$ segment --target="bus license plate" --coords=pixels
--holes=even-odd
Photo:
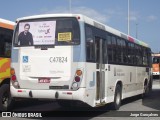
[[[39,78],[38,81],[38,83],[50,83],[50,78]]]

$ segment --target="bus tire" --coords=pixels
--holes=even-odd
[[[118,83],[116,86],[114,98],[114,102],[112,104],[112,109],[114,110],[118,110],[120,108],[121,104],[121,103],[122,89],[120,85]]]
[[[143,90],[142,98],[144,98],[148,96],[150,91],[149,88],[149,86],[146,81],[145,81],[144,85]]]
[[[10,85],[8,84],[3,84],[0,88],[0,111],[7,111],[11,106],[11,102],[12,104],[11,100],[10,89]]]
[[[152,86],[153,82],[154,81],[150,80],[149,85],[149,93],[153,92],[152,91]]]

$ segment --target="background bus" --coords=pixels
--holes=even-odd
[[[150,90],[152,85],[151,70],[151,51],[147,44],[143,42],[126,35],[123,33],[108,26],[106,26],[94,20],[83,15],[75,14],[53,14],[49,15],[40,15],[21,18],[17,20],[17,24],[14,33],[14,37],[12,51],[12,61],[11,65],[12,69],[11,84],[11,92],[13,99],[20,98],[37,98],[56,99],[60,105],[66,107],[78,103],[86,103],[92,107],[101,106],[112,102],[113,108],[115,109],[119,109],[121,103],[121,99],[144,93],[145,94]],[[26,28],[33,36],[33,43],[30,36],[30,40],[21,37]]]
[[[152,54],[152,74],[154,78],[158,78],[157,77],[159,78],[160,74],[160,53],[154,53],[156,54]]]
[[[12,37],[14,25],[16,23],[6,20],[0,18],[0,110],[3,111],[7,110],[8,103],[9,98],[10,76],[10,63],[11,51],[12,41]]]

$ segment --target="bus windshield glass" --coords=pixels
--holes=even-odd
[[[55,46],[64,45],[79,45],[80,43],[80,30],[78,22],[76,18],[50,18],[48,19],[40,19],[32,20],[20,21],[17,25],[14,40],[14,46],[20,47],[27,46],[35,46],[52,45],[57,45]]]
[[[159,62],[160,58],[156,57],[153,58],[153,63],[160,63],[160,60]]]
[[[0,57],[6,57],[10,58],[11,54],[11,52],[12,38],[13,30],[7,29],[0,27]]]

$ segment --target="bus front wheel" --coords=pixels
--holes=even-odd
[[[0,111],[7,111],[11,104],[11,100],[10,89],[10,85],[8,84],[3,84],[0,88]]]

